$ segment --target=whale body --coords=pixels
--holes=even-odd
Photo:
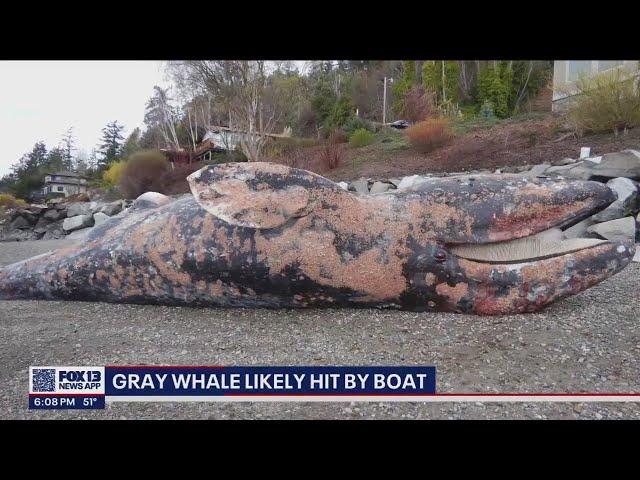
[[[416,191],[374,195],[357,195],[314,173],[271,163],[256,162],[209,165],[188,177],[192,195],[160,206],[145,205],[95,227],[83,242],[0,269],[0,299],[32,299],[98,301],[124,303],[198,306],[293,308],[316,307],[371,307],[423,311],[444,311],[483,314],[500,314],[536,311],[554,301],[593,286],[624,268],[633,259],[634,243],[588,239],[564,240],[561,231],[613,203],[614,193],[598,182],[503,175],[464,176],[434,179],[420,186]]]

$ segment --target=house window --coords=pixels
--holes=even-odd
[[[591,65],[592,61],[588,60],[586,61],[568,61],[567,76],[567,80],[571,82],[576,80],[582,75],[591,73]]]
[[[64,187],[62,186],[58,186],[57,189],[58,192],[62,192],[64,191]]]
[[[624,61],[599,60],[601,61],[598,61],[598,71],[601,72],[611,69],[615,68],[622,65]]]

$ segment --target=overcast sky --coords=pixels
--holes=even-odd
[[[88,153],[98,144],[101,134],[101,129],[109,122],[116,120],[125,126],[125,136],[137,126],[142,126],[146,101],[152,94],[154,85],[167,86],[170,82],[166,79],[160,62],[138,61],[0,61],[0,176],[9,172],[10,165],[32,149],[35,142],[43,140],[49,149],[57,145],[68,128],[73,126],[78,148]]]

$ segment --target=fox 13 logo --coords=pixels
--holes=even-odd
[[[105,396],[105,374],[104,367],[30,367],[29,376],[29,409],[87,409],[104,408]]]

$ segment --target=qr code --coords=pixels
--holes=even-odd
[[[33,387],[33,392],[55,392],[55,369],[33,369],[32,373],[33,375],[32,381]]]

